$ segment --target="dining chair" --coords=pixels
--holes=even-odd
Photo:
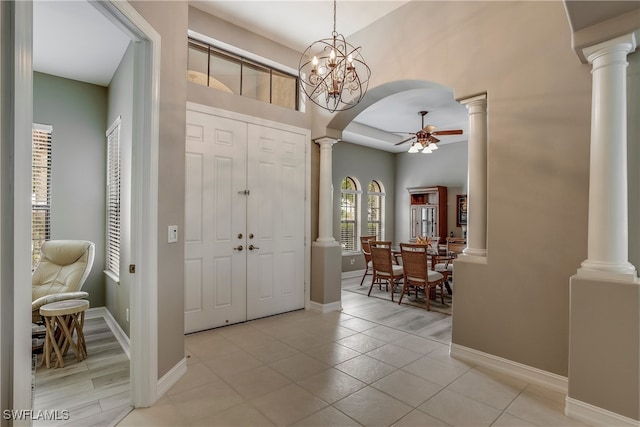
[[[467,246],[465,238],[455,237],[447,237],[447,255],[451,255],[455,258],[459,253],[460,255]]]
[[[386,282],[388,292],[388,285],[391,284],[391,300],[394,301],[394,297],[395,285],[404,278],[403,267],[392,262],[392,242],[388,241],[369,241],[372,259],[373,276],[370,288],[368,294],[369,297],[376,282],[382,290],[382,281]]]
[[[444,304],[443,284],[445,279],[444,275],[430,268],[428,259],[429,255],[426,245],[402,243],[400,244],[403,267],[404,279],[403,286],[399,301],[400,305],[405,292],[409,292],[412,286],[416,292],[416,298],[419,288],[425,292],[426,310],[430,311],[430,303],[431,291],[440,288],[440,295],[442,304]]]
[[[365,261],[365,271],[362,277],[361,281],[360,286],[362,286],[366,276],[374,274],[369,270],[372,269],[372,263],[370,247],[369,242],[375,240],[377,236],[360,236],[361,247],[361,251],[364,257]]]
[[[442,274],[444,277],[444,281],[443,283],[449,295],[453,294],[449,281],[453,276],[453,271],[455,255],[431,255],[431,257],[429,265],[431,269]]]

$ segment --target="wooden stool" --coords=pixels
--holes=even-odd
[[[64,363],[63,358],[70,346],[75,354],[78,363],[87,357],[85,340],[83,335],[84,313],[89,307],[89,302],[86,300],[65,300],[44,305],[40,309],[40,313],[45,321],[46,333],[45,338],[43,362],[50,368],[52,353],[52,348],[57,359],[54,367],[64,367]],[[77,342],[74,342],[73,337],[75,331],[77,338]]]

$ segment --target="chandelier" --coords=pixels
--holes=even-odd
[[[334,0],[333,15],[333,31],[331,37],[314,42],[305,50],[301,58],[299,68],[299,75],[303,90],[309,99],[317,105],[332,112],[347,110],[358,104],[366,92],[371,72],[361,55],[360,47],[356,48],[347,42],[342,34],[336,33],[336,0]]]

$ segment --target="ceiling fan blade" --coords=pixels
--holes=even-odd
[[[446,130],[442,131],[438,131],[430,132],[434,135],[456,135],[463,134],[463,131],[461,130]]]
[[[423,132],[428,133],[433,133],[436,128],[436,126],[430,125],[426,125],[422,130]]]
[[[393,145],[396,145],[394,146],[400,145],[413,139],[416,136],[412,136],[399,142]]]
[[[428,137],[428,140],[433,143],[436,143],[440,141],[437,137],[436,139],[431,133]]]

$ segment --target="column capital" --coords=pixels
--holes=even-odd
[[[465,99],[459,100],[460,104],[465,105],[469,108],[475,106],[486,107],[487,103],[487,95],[486,93],[474,96]]]
[[[635,33],[630,33],[625,35],[596,44],[583,49],[583,53],[587,59],[589,63],[593,63],[598,58],[604,55],[616,52],[621,52],[627,55],[636,50],[637,44]]]
[[[329,147],[329,148],[336,143],[337,143],[341,140],[338,139],[326,136],[322,136],[324,137],[317,138],[313,140],[313,142],[318,144],[321,148],[324,147]]]

